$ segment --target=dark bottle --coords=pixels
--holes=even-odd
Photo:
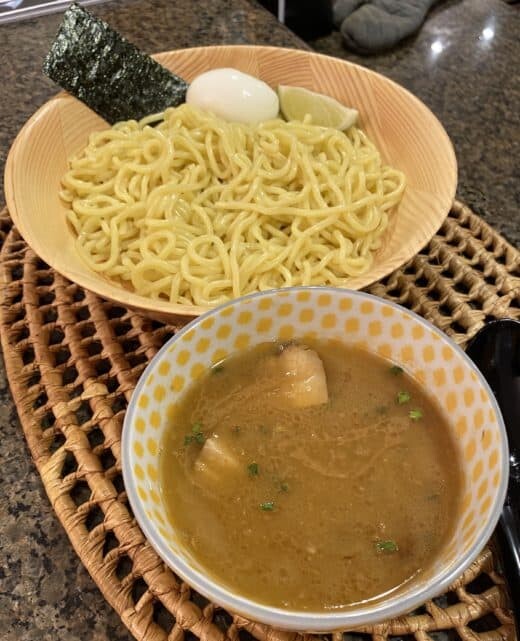
[[[333,30],[332,13],[332,0],[285,0],[285,4],[282,0],[258,0],[262,5],[277,17],[280,17],[280,7],[285,7],[283,21],[285,25],[304,40],[310,40],[327,35]]]

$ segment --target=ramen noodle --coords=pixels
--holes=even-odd
[[[184,104],[141,120],[122,122],[105,131],[92,134],[85,150],[71,161],[63,180],[62,199],[70,205],[68,217],[76,236],[76,249],[91,269],[121,283],[143,296],[191,305],[211,306],[244,294],[278,287],[302,285],[346,285],[349,278],[366,272],[372,264],[374,253],[380,246],[391,212],[401,199],[405,185],[404,174],[384,164],[377,149],[359,128],[353,127],[344,132],[304,122],[273,120],[254,125],[226,122],[192,106]]]

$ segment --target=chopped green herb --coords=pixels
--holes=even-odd
[[[217,374],[221,373],[224,369],[224,365],[220,364],[216,364],[218,365],[213,366],[211,371],[212,371],[213,374]]]
[[[273,511],[275,506],[275,505],[273,501],[268,501],[260,504],[260,509],[264,511]]]
[[[248,472],[250,476],[258,476],[259,472],[259,467],[257,463],[256,462],[252,462],[247,466]]]
[[[404,404],[410,401],[411,399],[409,392],[405,391],[399,391],[397,395],[396,400],[398,404]]]
[[[202,431],[202,424],[199,422],[197,422],[192,425],[191,430],[191,434],[186,435],[184,439],[184,445],[186,446],[190,444],[195,442],[201,445],[205,443],[205,437]]]
[[[404,373],[404,372],[403,368],[397,365],[394,365],[390,367],[390,373],[394,375],[400,375]]]
[[[399,549],[398,545],[395,541],[391,540],[385,540],[383,541],[377,541],[375,545],[377,552],[384,553],[393,553],[398,551]]]
[[[421,410],[419,409],[412,409],[411,411],[410,409],[409,416],[410,418],[415,421],[420,420],[423,416],[423,414]]]

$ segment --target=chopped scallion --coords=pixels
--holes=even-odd
[[[258,476],[259,472],[259,467],[257,463],[255,462],[251,462],[247,467],[249,475],[253,477],[254,476]]]
[[[263,511],[273,511],[275,506],[274,502],[272,501],[268,501],[260,504],[260,509]]]
[[[403,368],[397,365],[394,365],[390,367],[390,373],[394,375],[399,375],[404,373],[404,372]]]
[[[201,445],[205,443],[205,437],[202,431],[202,424],[199,422],[195,422],[191,428],[191,434],[186,435],[184,439],[184,445],[186,446],[191,444],[195,442]]]
[[[398,545],[395,541],[391,540],[384,540],[382,541],[377,541],[375,545],[377,552],[384,553],[393,553],[398,551],[399,549]]]
[[[419,409],[414,409],[410,410],[409,415],[410,419],[416,421],[420,420],[423,416],[423,412]]]
[[[404,404],[410,401],[411,399],[409,392],[405,391],[399,391],[396,398],[398,404]]]

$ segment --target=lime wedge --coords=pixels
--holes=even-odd
[[[347,129],[356,123],[359,114],[357,110],[346,106],[329,96],[311,91],[300,87],[279,85],[278,92],[281,112],[286,120],[297,120],[302,121],[307,114],[312,117],[312,124],[343,130]]]

